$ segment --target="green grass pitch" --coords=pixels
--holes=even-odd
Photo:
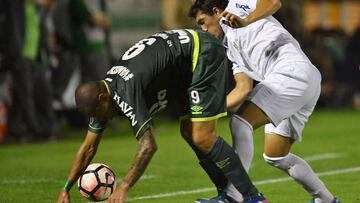
[[[294,145],[292,152],[307,159],[312,167],[321,177],[330,190],[345,203],[360,203],[360,112],[350,111],[316,111],[305,128],[303,141]],[[0,203],[55,202],[59,191],[65,181],[71,163],[85,133],[85,130],[67,130],[64,139],[56,143],[50,143],[0,146]],[[149,166],[143,179],[138,182],[129,194],[129,202],[140,203],[189,203],[199,197],[210,197],[217,194],[210,181],[197,163],[195,156],[190,149],[180,137],[177,121],[165,121],[161,119],[155,119],[155,130],[159,148]],[[263,137],[263,129],[258,129],[255,134],[255,154],[250,176],[262,193],[273,203],[307,203],[311,197],[296,183],[288,178],[286,174],[266,164],[262,159]],[[116,172],[119,181],[127,170],[137,147],[137,142],[128,128],[128,124],[121,121],[106,131],[93,162],[100,162],[108,165]],[[219,134],[230,142],[231,138],[229,132],[227,119],[222,119],[219,123]],[[75,185],[71,192],[72,202],[87,202],[79,193]]]

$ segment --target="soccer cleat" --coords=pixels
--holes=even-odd
[[[223,192],[221,193],[217,196],[210,199],[202,199],[204,198],[198,199],[194,202],[196,203],[241,203],[237,201],[232,198],[225,193],[227,192]]]
[[[245,198],[243,203],[269,203],[268,199],[267,201],[266,199],[262,194],[258,194],[258,195],[247,198]]]
[[[334,199],[331,203],[341,203],[341,201],[339,199],[335,198]],[[318,201],[314,198],[308,203],[317,203],[320,201]]]

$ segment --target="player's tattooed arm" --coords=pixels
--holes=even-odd
[[[146,168],[153,156],[157,149],[157,146],[154,135],[151,129],[148,129],[139,140],[138,148],[133,161],[132,165],[127,174],[122,181],[122,182],[115,190],[108,200],[109,203],[123,203],[126,201],[128,192],[131,186],[135,184],[144,172]]]
[[[146,168],[153,156],[157,149],[157,146],[155,138],[153,133],[150,129],[146,131],[145,131],[144,135],[139,139],[139,143],[137,151],[133,160],[132,166],[131,167],[129,171],[123,180],[123,183],[130,185],[128,186],[130,187],[134,185],[144,172]]]

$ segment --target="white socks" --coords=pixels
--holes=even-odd
[[[310,166],[302,158],[290,153],[286,156],[282,157],[269,157],[263,154],[265,161],[271,165],[276,167],[286,172],[290,176],[297,182],[301,185],[315,198],[316,202],[323,203],[330,203],[335,198],[328,190],[323,183],[314,172]],[[233,147],[240,159],[243,165],[245,170],[248,172],[253,159],[254,150],[253,137],[253,129],[251,125],[245,120],[236,114],[232,116],[230,123],[230,127],[232,135],[233,143]],[[243,197],[231,183],[229,183],[226,189],[227,195],[238,201],[243,201]]]
[[[253,135],[253,129],[251,125],[245,120],[236,114],[232,116],[230,123],[230,127],[232,135],[233,147],[236,152],[238,155],[246,172],[248,172],[250,168],[250,166],[252,162],[254,152]],[[226,189],[227,195],[228,195],[234,199],[239,201],[243,201],[243,197],[231,183],[229,183]]]
[[[334,197],[328,190],[323,183],[318,177],[307,163],[307,162],[297,156],[293,154],[289,153],[289,154],[283,157],[269,157],[265,154],[263,154],[265,161],[271,165],[276,167],[286,172],[297,182],[304,187],[304,189],[308,191],[319,203],[331,203]]]

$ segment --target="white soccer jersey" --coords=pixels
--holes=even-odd
[[[233,63],[233,74],[243,72],[254,80],[260,81],[248,95],[246,100],[250,101],[260,108],[269,118],[272,124],[268,124],[264,127],[267,132],[288,136],[294,139],[301,140],[301,135],[303,128],[314,108],[320,93],[320,86],[321,76],[318,70],[311,63],[300,47],[298,43],[291,35],[274,17],[270,16],[266,18],[261,19],[242,28],[232,28],[221,22],[221,26],[225,33],[224,43],[227,48],[227,53],[228,57]],[[226,10],[239,16],[245,18],[256,9],[256,0],[230,0]]]
[[[225,34],[224,44],[227,46],[227,53],[228,57],[233,63],[233,74],[243,72],[254,80],[260,81],[248,95],[247,100],[252,102],[264,112],[270,120],[272,122],[265,125],[265,132],[271,134],[275,134],[301,141],[304,127],[310,116],[320,95],[320,87],[321,76],[319,72],[311,63],[301,49],[298,43],[291,35],[276,19],[271,16],[266,18],[262,19],[242,28],[233,29],[221,22],[222,28]],[[256,9],[256,0],[230,0],[226,10],[242,18],[245,18]],[[233,186],[229,186],[226,191],[231,197],[239,197],[238,191]]]
[[[292,62],[301,61],[310,62],[301,49],[298,43],[291,35],[274,17],[271,16],[266,18],[262,19],[242,28],[233,29],[221,22],[222,28],[226,36],[224,42],[228,49],[227,53],[229,58],[233,63],[233,70],[234,74],[241,72],[244,72],[254,80],[261,81],[265,79],[268,74],[274,71],[275,67],[281,67],[281,63],[291,60]],[[249,15],[256,7],[256,0],[230,0],[226,10],[243,18]]]

